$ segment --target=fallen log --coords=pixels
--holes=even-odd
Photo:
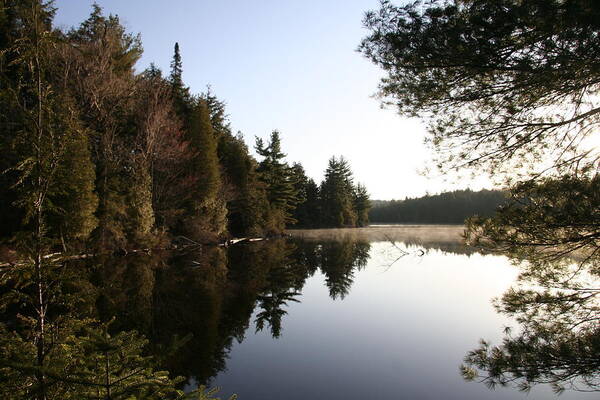
[[[179,245],[174,243],[173,245],[167,247],[155,248],[133,249],[132,250],[122,249],[100,252],[71,255],[64,255],[60,252],[52,253],[43,256],[44,259],[51,262],[59,262],[70,261],[108,255],[120,254],[126,256],[126,255],[144,253],[150,254],[154,251],[162,251],[183,250],[197,247],[208,246],[228,247],[228,246],[246,242],[255,242],[269,240],[265,237],[249,238],[233,238],[221,243],[200,243],[179,235],[176,239],[184,239],[188,244]],[[14,267],[27,265],[28,261],[20,260],[22,261],[0,263],[0,268]]]

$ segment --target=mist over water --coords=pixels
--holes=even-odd
[[[461,225],[370,225],[369,227],[355,228],[288,230],[288,234],[295,238],[308,241],[342,241],[346,240],[357,241],[363,241],[371,243],[381,242],[396,243],[421,248],[425,251],[436,249],[457,253],[468,254],[475,253],[475,249],[465,246],[462,241],[462,235],[465,228]]]
[[[515,282],[519,271],[504,257],[480,254],[463,246],[460,240],[463,226],[376,226],[358,229],[289,230],[294,239],[295,257],[310,266],[303,284],[295,287],[294,301],[281,303],[276,335],[259,319],[266,312],[260,301],[256,304],[243,340],[231,346],[225,369],[208,381],[246,399],[281,398],[291,399],[322,398],[333,399],[396,398],[419,399],[547,399],[556,397],[548,386],[537,386],[527,395],[512,388],[489,389],[483,384],[464,381],[459,372],[459,366],[468,352],[474,349],[482,338],[497,344],[502,342],[504,328],[510,326],[518,331],[519,325],[514,319],[496,312],[491,301],[506,292]],[[587,399],[594,395],[567,391],[560,398],[571,399]],[[277,297],[274,291],[267,295]]]
[[[289,230],[290,237],[232,245],[226,248],[210,246],[121,257],[102,257],[74,262],[68,266],[77,272],[82,307],[101,321],[111,321],[111,334],[134,330],[148,338],[147,350],[170,375],[184,377],[181,389],[190,390],[202,385],[222,387],[221,399],[235,393],[242,400],[277,399],[304,400],[308,398],[347,399],[548,399],[557,398],[548,385],[536,385],[528,395],[511,386],[490,391],[483,383],[464,381],[459,369],[468,353],[477,348],[481,338],[497,346],[507,339],[503,329],[510,326],[517,335],[528,320],[518,313],[510,315],[497,312],[492,303],[516,285],[520,271],[504,256],[482,254],[461,244],[462,226],[437,225],[423,226],[398,225],[350,229]],[[560,399],[592,399],[595,394],[566,391]],[[541,307],[536,318],[550,319]]]

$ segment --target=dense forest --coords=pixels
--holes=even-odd
[[[0,80],[0,152],[0,240],[7,241],[32,236],[47,249],[71,250],[86,247],[103,250],[151,247],[185,238],[200,243],[212,243],[234,236],[263,236],[280,234],[288,226],[354,226],[367,224],[369,203],[365,186],[354,184],[348,162],[342,158],[330,160],[324,181],[319,185],[307,177],[301,163],[290,165],[282,152],[280,134],[274,130],[267,144],[257,138],[255,148],[260,160],[252,156],[241,133],[234,133],[228,119],[225,103],[210,91],[194,95],[183,81],[183,62],[179,45],[175,45],[169,74],[165,75],[154,64],[139,74],[134,68],[142,53],[141,37],[127,32],[116,15],[105,16],[98,5],[94,5],[91,15],[77,27],[64,31],[52,28],[54,8],[39,2],[3,1],[0,10]]]
[[[239,257],[218,245],[231,237],[278,236],[291,226],[354,226],[368,224],[369,197],[365,187],[355,183],[348,162],[342,157],[331,157],[321,184],[307,177],[301,163],[287,163],[279,132],[273,131],[267,141],[256,138],[254,158],[241,133],[233,133],[224,102],[209,90],[195,95],[183,81],[182,51],[176,43],[168,75],[153,65],[139,73],[135,67],[143,52],[140,37],[127,32],[116,15],[105,16],[97,4],[88,19],[68,31],[53,28],[53,3],[36,0],[0,0],[0,242],[0,391],[2,398],[29,399],[214,399],[214,393],[203,386],[189,392],[182,391],[183,379],[169,374],[163,358],[191,339],[167,336],[164,351],[154,358],[149,352],[145,322],[154,315],[146,301],[168,296],[153,289],[152,281],[159,282],[163,265],[155,255],[163,248],[180,248],[183,242],[194,259],[190,270],[226,277],[228,265],[245,268]],[[195,290],[194,281],[168,271],[166,289],[179,293],[184,285]],[[144,255],[139,269],[119,268],[118,256],[133,252]],[[265,295],[248,299],[277,316],[281,305]],[[211,351],[211,327],[193,332],[204,350]],[[197,291],[174,300],[190,304],[214,299]],[[133,315],[137,330],[124,331],[117,313]],[[198,312],[181,318],[186,324],[216,320]],[[270,324],[274,336],[279,323],[263,312],[256,324]],[[121,277],[135,287],[120,287],[115,283]],[[217,301],[229,292],[215,286]],[[86,267],[70,264],[83,259],[92,261]],[[207,377],[212,365],[199,365]],[[145,266],[156,265],[157,276]],[[161,309],[172,316],[172,306]],[[333,293],[343,297],[342,287]]]
[[[389,223],[419,223],[462,224],[467,219],[474,216],[487,217],[491,216],[499,206],[508,201],[505,192],[497,190],[483,190],[479,191],[463,190],[458,190],[434,195],[428,195],[418,198],[409,198],[402,200],[380,201],[382,200],[373,201],[373,207],[369,213],[370,222]]]

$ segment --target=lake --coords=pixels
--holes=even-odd
[[[293,239],[251,243],[232,247],[228,251],[226,266],[216,253],[209,256],[210,262],[193,262],[194,254],[170,260],[176,271],[160,270],[154,279],[154,319],[146,327],[159,342],[175,330],[184,335],[188,330],[194,334],[191,345],[168,363],[169,368],[188,377],[188,387],[202,383],[222,387],[221,396],[237,393],[240,399],[363,399],[368,398],[449,399],[544,399],[556,397],[547,385],[537,385],[528,395],[511,388],[488,389],[483,383],[466,382],[458,370],[466,354],[477,347],[481,338],[500,345],[506,326],[519,327],[514,320],[495,311],[491,300],[500,296],[514,284],[519,271],[503,256],[483,255],[462,246],[460,240],[461,226],[377,226],[359,229],[292,231]],[[560,396],[564,399],[590,398],[593,394],[568,391]]]
[[[482,254],[461,244],[462,226],[374,226],[360,229],[310,230],[290,231],[292,238],[240,244],[226,248],[204,248],[186,252],[124,257],[96,261],[101,267],[92,279],[98,288],[96,304],[99,315],[104,318],[117,315],[112,329],[137,329],[149,338],[151,351],[170,372],[186,377],[187,390],[201,384],[221,387],[220,396],[224,398],[235,392],[242,400],[275,399],[503,399],[545,399],[557,397],[547,384],[535,385],[529,394],[518,391],[511,385],[490,390],[484,383],[464,381],[459,369],[466,355],[478,348],[481,338],[498,346],[506,336],[505,327],[510,327],[518,334],[522,320],[498,312],[491,302],[515,285],[519,270],[504,256]],[[567,390],[561,395],[561,399],[590,399],[594,394]]]

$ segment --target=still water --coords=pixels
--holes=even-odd
[[[116,328],[141,330],[150,340],[152,349],[171,372],[187,377],[187,388],[203,384],[222,387],[220,395],[224,398],[235,392],[241,400],[276,399],[545,399],[557,398],[548,385],[535,385],[528,395],[510,386],[491,390],[482,383],[464,381],[459,368],[468,352],[477,348],[482,338],[496,345],[501,344],[508,326],[519,332],[519,324],[511,317],[498,313],[491,302],[514,285],[519,271],[503,256],[481,254],[460,244],[461,226],[377,226],[364,229],[301,231],[292,232],[293,238],[235,245],[226,250],[210,249],[171,256],[157,263],[157,257],[127,262],[106,272],[105,302],[98,301],[100,314],[118,315]],[[565,391],[560,399],[595,399],[593,393]],[[172,353],[166,351],[174,337],[183,338],[189,340]]]

